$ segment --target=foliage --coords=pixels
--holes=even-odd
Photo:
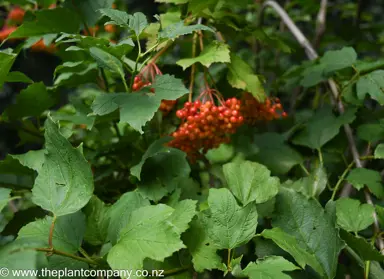
[[[0,124],[15,130],[20,149],[7,155],[0,163],[0,267],[12,270],[28,269],[73,270],[164,270],[163,275],[170,278],[347,278],[383,278],[384,246],[384,187],[382,181],[384,150],[384,102],[383,21],[374,17],[384,6],[377,3],[341,1],[328,3],[327,28],[322,36],[315,24],[321,1],[287,1],[284,7],[294,22],[299,22],[306,35],[315,36],[314,45],[320,56],[309,61],[287,29],[282,28],[274,13],[265,12],[262,20],[263,1],[156,0],[157,14],[152,17],[142,5],[137,11],[134,1],[97,0],[73,1],[10,0],[0,4],[7,15],[0,32],[0,96],[4,89],[15,85],[17,96],[1,111]],[[55,68],[49,71],[47,81],[34,78],[31,73],[18,68],[19,60],[25,58],[28,65],[36,53],[57,58]],[[353,35],[343,31],[345,26],[353,30]],[[8,278],[18,278],[11,273]]]

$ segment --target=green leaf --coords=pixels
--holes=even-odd
[[[233,145],[226,144],[222,144],[217,148],[211,149],[206,153],[206,157],[210,162],[211,164],[222,163],[229,161],[234,155],[235,151]]]
[[[286,144],[284,136],[276,133],[263,133],[265,134],[255,135],[254,142],[259,150],[252,158],[264,165],[270,169],[272,173],[277,174],[286,174],[293,167],[303,162],[304,159],[302,157],[297,151]]]
[[[6,205],[7,205],[10,198],[11,189],[3,188],[0,187],[0,213]]]
[[[169,142],[172,138],[170,137],[163,137],[153,142],[146,151],[143,156],[141,160],[137,165],[133,166],[130,170],[132,175],[136,177],[140,180],[141,178],[141,174],[142,168],[147,159],[148,159],[157,155],[157,154],[170,152],[170,151],[174,149],[165,145],[165,144]]]
[[[8,74],[5,80],[5,82],[18,82],[29,83],[33,83],[33,80],[31,79],[23,73],[22,72],[14,71]]]
[[[193,33],[193,32],[201,30],[204,31],[208,31],[214,33],[215,31],[211,28],[201,24],[192,25],[186,26],[184,25],[184,21],[180,21],[180,22],[175,23],[168,26],[163,30],[159,33],[159,38],[162,39],[171,39],[173,40],[180,36]]]
[[[311,87],[318,84],[323,81],[327,79],[326,78],[323,73],[326,68],[327,67],[323,64],[317,64],[310,66],[305,68],[305,69],[302,74],[302,79],[299,84],[305,87]]]
[[[15,159],[8,155],[5,159],[0,161],[0,186],[14,187],[16,188],[20,187],[25,188],[32,188],[34,182],[35,174],[33,170],[27,168],[20,164],[20,162],[16,159]]]
[[[120,122],[130,124],[132,128],[133,128],[141,133],[143,133],[142,127],[153,118],[160,105],[162,100],[175,100],[189,92],[181,80],[167,74],[165,75],[157,75],[154,82],[151,86],[155,90],[155,94],[151,93],[148,93],[148,88],[145,88],[141,91],[130,94],[121,94],[112,102],[118,102],[120,109]]]
[[[58,217],[55,223],[53,234],[52,242],[55,249],[70,253],[76,253],[80,247],[82,242],[86,227],[85,218],[84,214],[80,211],[64,216]],[[48,237],[53,218],[48,215],[46,218],[37,220],[26,225],[20,229],[17,240],[29,241],[32,242],[36,241],[44,243],[48,248]]]
[[[363,238],[356,236],[353,235],[341,229],[340,234],[341,238],[345,241],[347,245],[351,248],[365,261],[384,261],[384,255],[381,254],[373,245],[369,243]]]
[[[196,214],[196,207],[197,201],[191,200],[192,199],[189,199],[181,201],[174,207],[175,210],[171,216],[169,221],[172,225],[175,232],[181,234],[186,231],[189,227],[189,225],[188,225]]]
[[[81,22],[78,16],[72,10],[65,8],[58,8],[54,9],[48,9],[44,10],[36,11],[36,21],[26,21],[16,30],[7,38],[22,38],[35,36],[39,36],[47,34],[55,34],[63,32],[66,33],[77,33],[80,27]]]
[[[379,223],[383,228],[384,226],[384,207],[378,206],[380,205],[375,205],[375,208],[377,215]]]
[[[178,4],[176,5],[180,4],[184,4],[189,2],[191,0],[155,0],[155,2],[163,3],[167,3]]]
[[[0,248],[0,264],[1,268],[6,268],[10,271],[8,276],[4,276],[4,278],[11,279],[20,279],[20,276],[13,276],[12,271],[17,270],[37,270],[37,251],[31,250],[21,250],[13,249],[17,251],[9,251],[8,247],[13,247],[13,242],[4,247]],[[30,275],[22,276],[22,278],[32,279],[36,279],[38,277]]]
[[[108,208],[97,196],[93,196],[90,200],[86,207],[84,208],[84,212],[86,216],[87,221],[86,222],[86,229],[84,237],[85,241],[95,246],[104,244],[106,242],[108,231],[109,221]]]
[[[230,85],[235,88],[244,90],[251,93],[258,101],[264,101],[265,95],[264,89],[262,83],[258,77],[258,76],[254,74],[252,68],[244,61],[239,57],[234,54],[231,54],[231,63],[227,65],[229,69],[227,79]]]
[[[384,105],[384,70],[377,70],[370,73],[359,78],[356,85],[357,95],[359,99],[364,100],[367,93],[370,95],[372,99],[376,100],[380,105]]]
[[[99,66],[100,67],[112,71],[110,72],[118,73],[123,80],[124,78],[124,71],[123,66],[121,61],[114,56],[103,50],[99,48],[95,47],[91,47],[89,50],[91,55],[95,60]]]
[[[319,166],[315,168],[313,172],[308,176],[300,179],[294,182],[286,182],[284,186],[288,188],[292,188],[308,197],[312,197],[316,198],[323,192],[326,187],[327,183],[327,174],[324,167],[320,164]]]
[[[349,67],[350,67],[355,63],[357,59],[357,55],[355,51],[352,47],[344,47],[340,50],[337,50],[327,51],[324,55],[320,60],[320,64],[324,64],[325,68],[325,73],[329,73]]]
[[[356,233],[366,228],[371,225],[374,221],[373,215],[375,210],[373,206],[369,204],[362,204],[357,200],[352,199],[348,198],[342,198],[336,201],[336,208],[337,222],[340,227],[349,232],[354,232]]]
[[[293,142],[294,144],[306,146],[313,149],[319,149],[325,144],[334,138],[339,132],[341,126],[347,123],[351,123],[355,118],[355,110],[352,109],[345,112],[345,114],[339,117],[335,117],[330,107],[326,107],[317,111],[313,117],[309,121],[306,125],[305,129],[293,138]]]
[[[44,163],[39,172],[32,191],[32,199],[34,203],[40,206],[44,209],[53,212],[56,216],[60,216],[76,212],[87,204],[92,195],[94,187],[93,181],[93,177],[90,165],[77,148],[73,148],[71,144],[60,134],[58,127],[49,116],[46,121],[45,130],[45,146],[47,152]]]
[[[269,230],[265,230],[260,234],[265,238],[270,239],[274,241],[280,248],[292,255],[297,263],[304,269],[306,265],[311,266],[315,271],[321,275],[323,275],[323,270],[319,263],[313,254],[309,253],[307,250],[300,246],[296,238],[286,233],[279,228],[274,228]]]
[[[101,9],[99,10],[103,15],[109,17],[111,20],[110,24],[111,23],[124,27],[128,27],[128,22],[130,17],[128,13],[114,9],[107,8],[109,9]]]
[[[34,83],[30,85],[25,89],[20,92],[16,99],[16,103],[12,105],[7,108],[4,114],[10,119],[19,119],[28,116],[39,116],[46,110],[55,104],[55,99],[52,95],[52,93],[47,91],[46,87],[42,81],[38,83]]]
[[[108,212],[109,223],[108,230],[108,239],[114,244],[117,242],[120,231],[125,227],[130,219],[131,213],[138,208],[150,205],[149,200],[145,199],[137,192],[128,192],[121,196],[118,201],[113,204],[110,208]]]
[[[110,113],[118,109],[119,107],[118,102],[115,100],[120,96],[117,94],[102,94],[97,96],[91,106],[91,108],[93,112],[93,114],[98,115],[105,115]]]
[[[214,63],[226,63],[231,61],[229,53],[230,53],[229,46],[221,42],[216,41],[212,41],[211,44],[204,48],[200,55],[194,58],[189,58],[181,59],[175,63],[179,65],[185,70],[192,65],[198,62],[208,68]]]
[[[357,134],[359,138],[368,142],[372,142],[379,141],[384,137],[384,122],[380,121],[379,123],[370,123],[359,125],[357,129]]]
[[[232,249],[244,244],[251,240],[255,233],[257,224],[257,219],[258,215],[256,209],[255,203],[253,202],[244,207],[240,207],[237,203],[235,198],[228,189],[224,188],[219,189],[210,189],[208,200],[209,210],[204,211],[205,217],[204,221],[208,231],[208,236],[211,242],[211,244],[220,249]]]
[[[355,188],[359,190],[363,188],[365,184],[369,189],[375,196],[379,198],[383,198],[384,196],[384,192],[381,175],[378,171],[368,169],[364,168],[354,168],[349,174],[346,179],[348,182],[352,184]]]
[[[40,170],[44,162],[45,158],[45,151],[46,150],[43,149],[39,150],[31,150],[26,153],[17,155],[10,155],[12,158],[17,159],[20,163],[21,164],[27,167],[36,171]]]
[[[223,166],[223,172],[229,188],[239,201],[245,206],[254,201],[258,204],[263,203],[273,198],[278,192],[279,184],[279,179],[276,177],[271,177],[270,172],[266,167],[258,163],[249,161],[243,161],[241,162],[234,162],[228,163]]]
[[[129,16],[129,28],[133,30],[135,33],[137,37],[141,34],[144,29],[148,26],[147,18],[146,17],[143,13],[139,12],[137,12],[132,15]]]
[[[109,251],[107,260],[112,269],[127,269],[134,270],[143,268],[143,261],[147,258],[163,262],[165,258],[170,256],[175,252],[185,247],[180,238],[180,229],[186,227],[177,221],[175,225],[172,221],[185,219],[183,222],[190,222],[187,220],[191,217],[188,211],[184,214],[168,206],[161,204],[154,206],[153,205],[140,208],[134,211],[124,229],[120,232],[120,236],[117,244]],[[175,218],[175,213],[179,216]],[[178,227],[177,231],[174,227]]]
[[[375,159],[384,159],[384,144],[379,144],[376,148],[374,154]]]
[[[217,248],[216,248],[209,244],[209,240],[208,233],[204,225],[199,218],[198,220],[194,220],[190,225],[190,229],[183,235],[183,241],[187,247],[192,256],[192,261],[194,269],[198,272],[202,272],[204,270],[221,269],[226,268],[217,252]]]
[[[320,265],[326,278],[334,278],[336,271],[338,260],[338,255],[343,247],[343,243],[338,234],[338,230],[335,228],[336,224],[336,219],[334,215],[334,208],[332,203],[327,204],[327,211],[325,211],[317,201],[313,199],[307,199],[301,194],[289,189],[281,188],[280,192],[277,196],[275,218],[272,219],[272,227],[278,227],[295,238],[301,247],[314,256]]]
[[[6,80],[9,72],[16,58],[17,54],[10,53],[7,51],[0,51],[0,88],[2,88],[4,83]]]
[[[291,277],[283,272],[287,271],[291,271],[300,269],[293,264],[282,257],[276,256],[271,256],[261,260],[257,260],[256,263],[251,262],[247,266],[243,271],[243,274],[247,275],[251,279],[262,279],[266,278],[271,279],[290,279]]]
[[[83,20],[87,25],[88,26],[94,26],[98,21],[102,15],[99,10],[105,8],[110,8],[114,2],[114,0],[86,0],[76,1],[76,4],[72,4],[75,2],[67,0],[65,4],[70,7],[73,11],[74,14],[79,13],[81,16]]]

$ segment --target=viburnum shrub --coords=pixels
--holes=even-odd
[[[384,87],[383,36],[379,15],[384,12],[382,1],[285,1],[287,12],[274,1],[231,1],[167,0],[146,1],[76,0],[12,0],[0,2],[0,160],[0,278],[22,278],[20,271],[31,270],[39,274],[28,274],[28,278],[56,278],[55,271],[63,278],[132,278],[142,277],[185,279],[206,278],[297,279],[301,278],[384,279],[384,190],[382,179],[384,163],[383,126]],[[298,20],[305,35],[294,25]]]

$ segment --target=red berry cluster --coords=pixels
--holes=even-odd
[[[287,113],[284,111],[279,99],[277,98],[267,98],[264,103],[261,103],[253,97],[253,95],[247,92],[243,94],[241,110],[242,115],[244,115],[245,123],[251,125],[253,125],[260,121],[269,121],[283,117],[287,117]]]
[[[138,91],[142,88],[151,85],[153,80],[154,80],[156,75],[162,75],[162,74],[158,67],[154,63],[150,63],[145,67],[143,69],[139,75],[135,76],[133,85],[132,87],[133,91]],[[177,101],[175,100],[162,100],[159,108],[163,113],[163,115],[165,115],[172,111]],[[151,88],[151,92],[155,93],[154,88]]]
[[[203,103],[199,100],[192,102],[186,102],[183,108],[176,112],[176,116],[183,121],[179,128],[171,135],[175,138],[168,145],[182,150],[187,153],[188,158],[191,162],[195,162],[201,154],[200,152],[206,153],[210,149],[216,148],[222,143],[230,143],[230,134],[234,134],[239,126],[243,124],[244,118],[240,113],[241,101],[235,98],[231,98],[222,103],[217,107],[213,101],[207,101]]]

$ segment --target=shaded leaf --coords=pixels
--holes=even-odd
[[[384,144],[379,144],[376,148],[374,153],[374,157],[377,159],[384,159]]]
[[[200,55],[194,58],[189,58],[181,59],[175,63],[179,65],[185,70],[192,65],[199,62],[203,65],[208,68],[214,63],[226,63],[231,61],[229,53],[230,53],[229,46],[223,43],[214,40],[211,44],[204,48]]]
[[[251,240],[255,233],[257,222],[257,213],[255,203],[253,202],[244,207],[240,207],[237,203],[235,198],[228,189],[224,188],[220,189],[210,189],[208,200],[209,209],[205,211],[204,210],[205,216],[204,222],[207,227],[210,243],[216,247],[222,249],[232,249],[246,243]]]
[[[0,88],[2,88],[4,83],[6,80],[9,72],[16,58],[17,54],[14,54],[7,51],[0,51]]]
[[[349,174],[346,179],[348,182],[352,184],[355,188],[359,190],[363,188],[365,184],[369,189],[375,196],[379,198],[383,198],[384,196],[384,190],[380,173],[377,171],[364,168],[354,168]]]
[[[135,32],[136,36],[139,36],[142,32],[148,25],[147,19],[145,15],[144,14],[140,12],[137,12],[132,15],[129,16],[129,28],[130,28]]]
[[[279,228],[274,228],[269,230],[265,230],[260,234],[264,237],[272,240],[282,249],[286,251],[291,254],[299,265],[304,269],[306,265],[311,266],[318,274],[323,274],[322,268],[317,260],[314,255],[308,252],[307,250],[300,246],[295,237],[292,236],[286,233]]]
[[[337,222],[340,227],[349,232],[354,232],[356,233],[366,228],[371,225],[374,221],[373,215],[375,210],[373,206],[369,204],[362,204],[357,200],[352,199],[348,198],[341,198],[336,201],[336,208]]]
[[[183,236],[183,241],[186,245],[192,256],[192,261],[194,269],[198,272],[202,272],[203,270],[222,269],[225,267],[220,257],[217,253],[217,248],[209,244],[209,239],[207,230],[203,224],[200,219],[194,221],[190,224],[190,228]]]
[[[364,100],[367,93],[368,94],[372,97],[371,98],[379,102],[380,105],[384,105],[384,70],[377,70],[372,72],[361,77],[360,78],[357,82],[356,87],[357,95],[359,99]]]
[[[291,277],[283,272],[288,271],[292,271],[298,269],[296,266],[282,257],[276,256],[271,256],[261,260],[257,260],[256,263],[251,262],[247,266],[243,271],[243,274],[247,275],[251,279],[262,279],[266,278],[271,279],[290,279]]]
[[[80,211],[64,216],[58,217],[55,223],[52,241],[54,247],[58,250],[64,251],[69,253],[73,253],[77,252],[82,242],[86,227],[85,218],[84,214]],[[44,243],[48,248],[48,237],[53,218],[48,215],[46,218],[37,220],[28,224],[21,229],[18,234],[18,240],[29,241],[38,241]]]
[[[107,259],[112,269],[127,269],[134,270],[143,268],[143,261],[147,258],[163,262],[165,258],[171,256],[174,252],[186,247],[180,239],[180,231],[175,231],[175,225],[171,223],[175,213],[174,208],[161,204],[156,205],[146,206],[134,211],[125,227],[122,230],[117,244],[109,251]],[[179,215],[180,220],[184,219],[183,215]]]
[[[352,66],[356,61],[357,59],[357,55],[355,51],[352,47],[344,47],[340,50],[335,50],[327,51],[324,55],[320,60],[320,64],[324,64],[326,73],[330,73],[339,70]]]
[[[93,245],[101,245],[105,243],[107,238],[109,222],[108,208],[97,196],[93,196],[88,203],[84,209],[84,212],[86,216],[86,229],[85,233],[84,238],[87,242]]]
[[[191,25],[188,26],[184,25],[184,21],[180,21],[180,22],[175,23],[168,26],[163,30],[159,32],[159,38],[162,39],[171,39],[173,40],[182,35],[190,34],[196,31],[202,30],[203,31],[208,31],[213,32],[215,31],[211,28],[201,24]]]
[[[127,27],[128,27],[129,15],[128,13],[121,11],[113,9],[108,8],[106,9],[100,9],[99,11],[105,16],[109,17],[111,20],[110,24],[111,23],[113,23],[120,26]]]
[[[325,144],[335,137],[339,132],[341,126],[347,123],[351,123],[355,118],[355,110],[353,109],[348,110],[345,114],[339,117],[335,117],[330,107],[326,107],[317,111],[313,117],[309,121],[306,125],[305,129],[293,138],[293,142],[294,144],[306,146],[313,149],[319,149]]]
[[[279,184],[279,179],[276,177],[271,177],[270,172],[266,167],[258,163],[249,161],[244,161],[240,162],[234,162],[228,163],[223,166],[223,172],[229,188],[232,192],[241,202],[245,206],[254,201],[258,204],[263,203],[273,198],[278,192]]]
[[[272,173],[279,174],[284,174],[288,172],[291,168],[303,162],[303,157],[294,149],[287,144],[285,142],[284,136],[276,133],[263,133],[265,134],[255,135],[254,142],[259,149],[259,151],[251,158],[264,165],[270,169]]]
[[[308,252],[314,255],[321,267],[326,278],[334,278],[336,272],[338,255],[343,247],[343,243],[338,234],[338,230],[335,227],[336,223],[336,219],[334,215],[334,211],[333,204],[327,204],[327,211],[325,211],[317,201],[312,199],[309,200],[302,195],[292,190],[281,188],[276,201],[276,212],[275,216],[272,220],[273,227],[278,227],[287,233],[295,237],[299,245]]]
[[[16,30],[7,38],[21,38],[44,35],[47,34],[56,34],[61,32],[68,33],[77,33],[80,27],[81,22],[79,18],[76,13],[69,9],[65,8],[57,8],[53,9],[48,9],[36,11],[36,21],[26,21]]]
[[[18,82],[29,83],[33,83],[33,80],[31,79],[23,73],[22,72],[14,71],[8,74],[5,80],[5,82]]]
[[[143,198],[139,193],[135,192],[129,192],[122,195],[117,202],[114,203],[110,208],[108,212],[109,223],[108,230],[108,238],[113,245],[117,242],[120,231],[124,228],[130,219],[131,213],[135,210],[141,207],[146,206],[150,204],[148,200]]]
[[[25,89],[21,91],[19,95],[17,95],[15,104],[13,104],[7,108],[4,114],[10,119],[19,119],[28,116],[38,116],[46,110],[55,104],[55,98],[53,97],[51,92],[47,91],[46,87],[43,82],[39,82],[30,85]]]
[[[373,245],[369,243],[363,238],[355,236],[341,229],[340,234],[341,238],[345,241],[347,245],[351,248],[365,261],[384,261],[384,255],[381,254]]]
[[[251,93],[258,101],[264,101],[265,97],[265,94],[263,86],[258,76],[254,74],[252,68],[244,61],[238,56],[231,54],[231,62],[228,66],[229,70],[227,75],[227,79],[230,85],[235,88],[244,90]]]
[[[93,182],[93,177],[90,165],[79,150],[71,145],[60,133],[57,125],[48,117],[45,127],[45,144],[47,152],[44,163],[39,172],[32,190],[32,199],[34,203],[51,212],[58,216],[69,214],[77,211],[87,204],[92,195],[94,187]]]
[[[10,198],[11,189],[3,188],[0,187],[0,213],[6,205],[7,205]]]

